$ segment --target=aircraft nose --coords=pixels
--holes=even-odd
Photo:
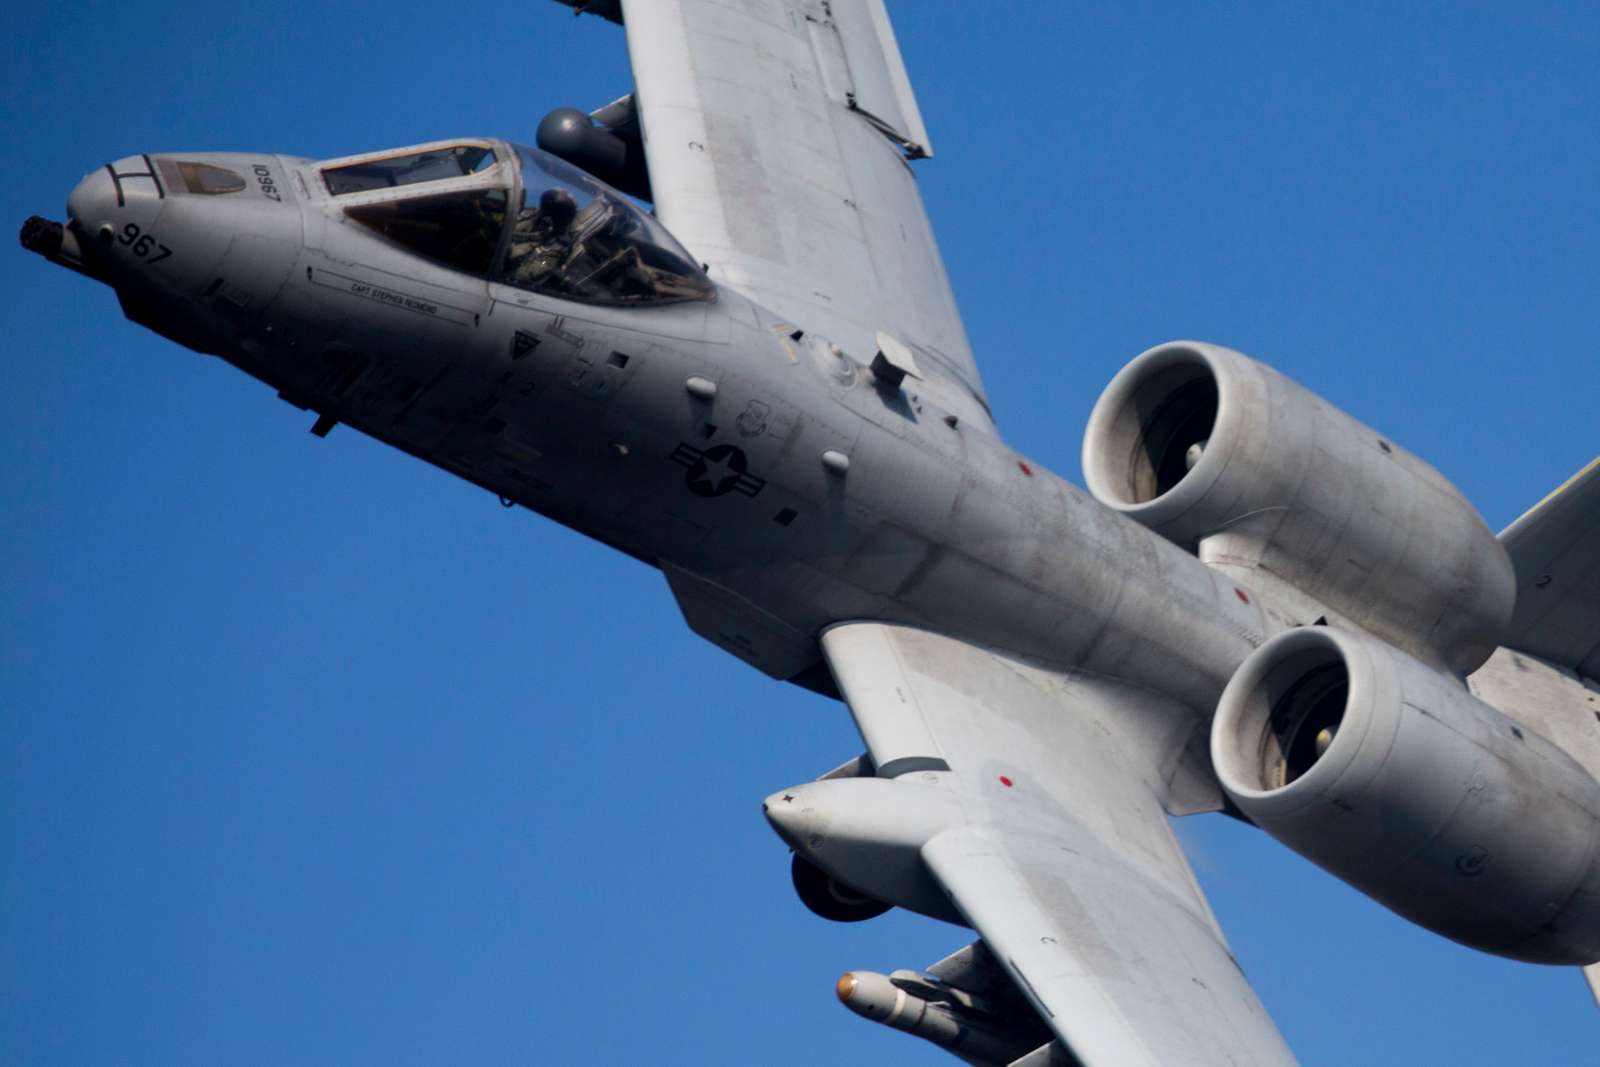
[[[90,172],[79,181],[67,198],[68,221],[65,225],[37,217],[27,220],[20,235],[23,246],[58,264],[114,286],[118,283],[116,257],[113,251],[120,239],[123,245],[133,244],[159,215],[165,195],[146,156],[129,157]]]
[[[87,245],[107,245],[125,232],[135,238],[155,225],[161,213],[167,193],[148,155],[137,155],[123,158],[89,173],[77,185],[67,200],[69,217]]]
[[[181,155],[143,154],[125,157],[85,175],[68,196],[69,223],[57,234],[45,219],[24,228],[23,245],[113,287],[128,318],[194,350],[211,353],[225,352],[245,339],[283,288],[304,245],[302,215],[287,191],[289,171],[279,157],[259,154],[186,152]]]
[[[78,224],[81,232],[90,237],[96,236],[95,229],[103,225],[109,226],[118,201],[116,183],[108,169],[103,167],[87,174],[75,187],[69,197],[67,207],[70,219]]]

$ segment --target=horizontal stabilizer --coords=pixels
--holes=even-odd
[[[1600,679],[1600,461],[1598,457],[1498,535],[1514,564],[1518,584],[1517,605],[1504,645],[1571,669],[1590,678]]]

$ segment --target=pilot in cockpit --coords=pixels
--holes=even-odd
[[[546,152],[524,146],[493,147],[475,143],[437,144],[328,162],[321,170],[331,197],[348,200],[344,213],[352,222],[370,228],[389,242],[452,269],[569,300],[612,305],[658,304],[687,300],[714,301],[717,291],[705,273],[655,220],[612,189]],[[522,205],[513,218],[504,258],[496,271],[495,254],[505,236],[507,209],[519,173]],[[520,172],[499,165],[510,156],[520,162]],[[436,191],[425,186],[449,182]]]
[[[577,236],[574,225],[578,212],[577,202],[571,193],[561,187],[543,190],[535,209],[523,208],[516,221],[508,254],[506,272],[515,284],[529,288],[538,288],[565,265],[572,254]]]

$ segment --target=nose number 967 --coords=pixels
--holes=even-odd
[[[140,227],[130,222],[123,227],[118,239],[119,243],[125,246],[138,258],[145,260],[147,264],[153,264],[171,256],[173,251],[169,247],[153,238],[151,234],[141,232]]]

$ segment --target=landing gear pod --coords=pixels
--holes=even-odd
[[[878,917],[891,909],[891,905],[861,893],[837,881],[796,853],[792,859],[791,876],[794,887],[801,901],[812,913],[829,920],[839,922],[859,922]]]
[[[1561,749],[1468,693],[1456,679],[1436,672],[1383,642],[1326,627],[1304,627],[1270,640],[1244,661],[1222,694],[1210,736],[1212,758],[1220,783],[1243,814],[1273,837],[1406,918],[1473,948],[1527,962],[1585,965],[1600,958],[1600,785]]]
[[[878,778],[825,779],[799,785],[766,798],[762,811],[775,832],[796,852],[795,885],[809,908],[826,917],[850,921],[853,909],[868,910],[867,904],[848,904],[839,897],[864,898],[959,924],[965,921],[925,865],[921,850],[936,834],[960,821],[960,808],[949,790],[936,785]],[[834,882],[833,889],[813,879],[802,863]]]

